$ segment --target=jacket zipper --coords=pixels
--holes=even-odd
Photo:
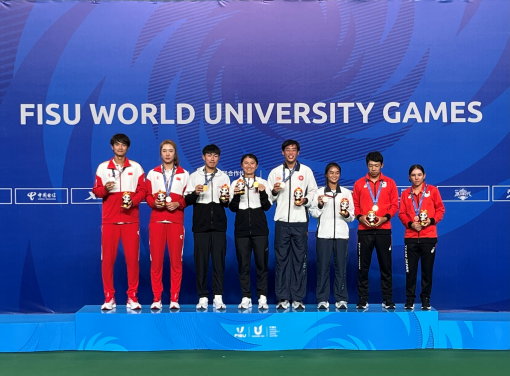
[[[248,221],[249,229],[249,233],[251,237],[251,218],[250,205],[249,194],[250,188],[249,190],[249,185],[248,183],[248,187],[244,187],[246,188],[247,199],[248,203],[248,217],[249,223]]]
[[[211,188],[211,204],[215,203],[214,202],[214,198],[213,185],[213,181],[214,177],[213,177],[210,182]],[[214,216],[213,209],[213,205],[211,205],[211,225],[213,228],[214,224],[213,218]],[[207,176],[207,171],[206,173],[206,178]]]
[[[291,193],[292,189],[292,177],[291,175],[288,181],[289,181],[289,198],[288,215],[288,223],[290,223],[290,211],[292,199]],[[289,175],[290,173],[290,168],[289,170]]]
[[[334,227],[334,234],[333,239],[336,239],[336,205],[335,201],[336,195],[334,195],[333,198],[333,205]]]
[[[413,193],[413,197],[412,195],[414,202],[415,200],[417,206],[419,203],[417,202],[416,201],[414,197],[415,196],[416,196],[416,200],[417,199],[420,197],[417,195],[414,195],[414,191]],[[418,233],[418,243],[420,243],[420,230]]]

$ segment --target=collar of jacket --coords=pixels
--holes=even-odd
[[[331,187],[330,189],[329,185],[326,185],[325,188],[324,193],[331,192],[332,192]],[[340,185],[337,184],[336,191],[337,194],[342,192],[341,191]]]
[[[296,159],[296,162],[295,171],[299,171],[300,169],[300,164]],[[283,164],[283,167],[288,169],[291,170],[287,165],[285,161]]]
[[[184,173],[184,169],[182,167],[178,166],[175,173],[177,174]],[[161,166],[162,167],[160,164],[159,166],[155,167],[154,170],[156,172],[163,173]]]
[[[110,169],[116,169],[116,165],[114,161],[114,158],[112,158],[109,163],[107,168]],[[125,160],[123,168],[130,167],[131,165],[128,158],[126,157],[125,156]]]
[[[386,179],[382,172],[381,172],[376,182],[379,181],[384,180]],[[369,180],[367,181],[372,181],[370,176],[368,172],[365,177],[365,178]]]

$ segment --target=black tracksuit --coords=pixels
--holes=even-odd
[[[259,191],[253,187],[250,189],[246,188],[244,195],[233,195],[235,181],[231,188],[232,200],[229,205],[230,210],[236,213],[234,234],[237,258],[239,269],[239,278],[243,297],[251,298],[250,283],[250,275],[251,257],[252,249],[254,257],[257,273],[257,296],[263,295],[267,297],[268,254],[268,239],[269,231],[265,211],[270,210],[271,204],[266,191]],[[262,183],[267,187],[267,183],[261,179],[257,179],[257,182]]]

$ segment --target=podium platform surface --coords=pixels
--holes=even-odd
[[[510,314],[506,312],[497,313],[481,312],[455,312],[421,311],[419,304],[414,311],[404,310],[403,305],[398,304],[395,310],[387,310],[373,303],[367,310],[357,310],[354,305],[349,305],[347,310],[338,310],[331,306],[328,310],[318,311],[315,305],[307,305],[304,311],[287,310],[282,312],[271,305],[267,311],[261,311],[255,306],[250,310],[239,310],[236,305],[228,305],[226,311],[215,311],[210,304],[208,311],[197,311],[194,305],[183,305],[179,311],[170,311],[168,305],[158,311],[150,310],[150,305],[134,312],[122,305],[111,311],[101,311],[100,306],[85,306],[75,314],[0,315],[0,332],[5,340],[0,345],[1,352],[73,350],[116,351],[152,351],[205,349],[214,350],[259,351],[310,349],[385,350],[422,349],[482,349],[493,350],[510,349]]]

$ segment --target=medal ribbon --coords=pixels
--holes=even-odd
[[[207,175],[207,173],[205,167],[204,168],[205,181],[204,185],[208,185],[208,183],[212,181],[217,171],[217,169],[215,169],[215,172],[211,174],[210,178],[208,180]]]
[[[289,180],[295,171],[296,165],[297,167],[297,161],[296,164],[295,164],[293,169],[292,170],[288,169],[290,170],[289,175],[286,179],[285,176],[285,164],[283,167],[283,181],[281,182],[285,182],[284,183]]]
[[[251,190],[254,186],[256,180],[256,176],[254,174],[253,182],[251,186],[251,188],[249,185],[246,179],[245,180],[245,176],[243,174],[242,178],[245,184],[245,186],[249,189],[247,190]]]
[[[375,198],[374,197],[370,184],[369,180],[365,178],[367,186],[369,190],[370,195],[374,205],[377,205],[381,191],[383,180],[380,180],[380,184]]]
[[[119,177],[122,172],[123,172],[124,168],[119,166],[118,167],[117,169],[117,164],[115,169],[112,168],[111,171],[112,169],[112,175],[114,179],[115,177],[115,171],[119,171]]]
[[[168,185],[163,164],[161,167],[164,181],[165,186],[166,190],[167,197],[170,197],[171,190],[173,183],[174,178],[176,170],[176,166],[173,166],[172,171],[171,179]]]
[[[417,217],[419,214],[419,212],[422,206],[423,200],[427,189],[427,185],[425,182],[424,190],[423,188],[422,195],[419,202],[418,207],[416,207],[416,203],[414,197],[412,197],[412,201],[414,210]],[[412,191],[412,186],[411,188],[411,193]],[[414,193],[411,194],[414,196]]]

